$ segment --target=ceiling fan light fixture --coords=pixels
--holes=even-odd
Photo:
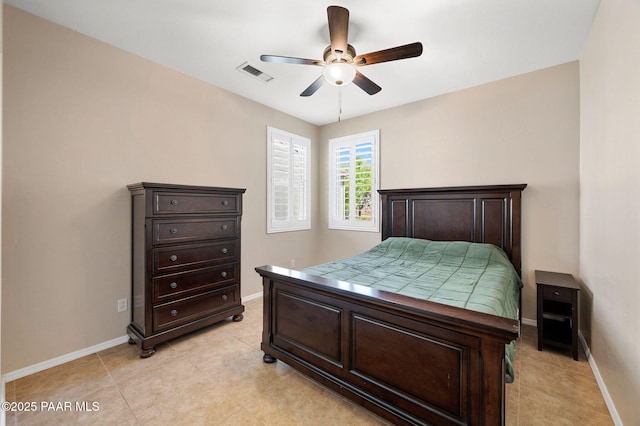
[[[356,73],[354,66],[348,63],[342,62],[336,62],[326,66],[323,72],[324,77],[326,81],[330,84],[334,86],[343,86],[347,85],[352,82],[355,77]]]

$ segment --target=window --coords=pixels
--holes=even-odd
[[[378,186],[379,130],[329,140],[329,228],[379,232],[379,200],[377,192]]]
[[[273,128],[268,126],[267,137],[268,149],[267,180],[268,184],[267,193],[267,232],[271,233],[310,229],[310,140],[306,138]]]

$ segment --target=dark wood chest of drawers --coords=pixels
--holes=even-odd
[[[240,287],[240,267],[242,199],[243,189],[146,183],[128,185],[132,199],[132,320],[127,329],[130,343],[140,342],[141,346],[140,355],[145,358],[153,354],[157,344],[231,317],[236,321],[241,321],[245,307],[241,304]]]

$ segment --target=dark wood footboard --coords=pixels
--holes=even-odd
[[[472,425],[504,425],[505,383],[505,345],[518,337],[519,322],[507,319],[394,294],[273,266],[255,268],[263,278],[264,300],[264,322],[261,348],[265,354],[265,361],[281,360],[319,382],[379,415],[397,424]]]

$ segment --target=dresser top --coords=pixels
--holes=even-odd
[[[571,274],[554,272],[535,270],[535,278],[536,284],[541,285],[545,285],[563,287],[581,290],[579,285]]]
[[[209,186],[184,185],[157,183],[141,182],[139,183],[127,185],[128,189],[132,191],[146,189],[152,189],[169,191],[173,191],[177,190],[182,191],[209,191],[224,192],[243,193],[247,190],[243,188],[213,187]]]

